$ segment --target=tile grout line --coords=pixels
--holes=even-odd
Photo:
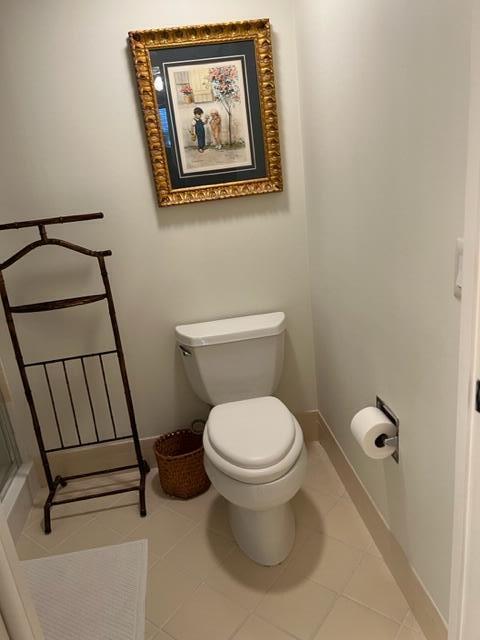
[[[153,515],[158,512],[162,508],[164,508],[170,512],[176,514],[174,515],[179,515],[192,521],[195,522],[195,525],[199,525],[202,521],[202,517],[197,521],[196,521],[173,508],[173,507],[169,505],[168,501],[166,501],[165,504],[162,504],[155,510],[147,515]],[[212,531],[217,534],[227,538],[223,533],[207,527]],[[207,494],[208,490],[203,494],[199,494],[202,495]],[[152,469],[149,473],[155,472]],[[167,494],[163,494],[168,498],[169,497]],[[148,479],[148,473],[147,476]],[[220,494],[217,495],[220,496]],[[148,504],[147,507],[148,509]]]
[[[96,512],[92,512],[92,516],[86,524],[90,524],[106,512],[112,508],[126,508],[136,506],[138,506],[138,502],[124,505],[118,505],[123,496],[121,494],[114,498],[111,504],[107,507]],[[180,516],[192,522],[196,525],[199,523],[170,507],[166,503],[160,505],[152,511],[149,510],[147,504],[147,518],[154,515],[164,508],[170,512]],[[122,531],[119,531],[113,527],[109,527],[111,529],[123,537],[123,536],[132,534],[136,528],[141,526],[143,522],[141,520],[140,523],[126,533]],[[27,529],[33,527],[35,523],[32,523]],[[72,516],[73,518],[77,515],[85,515],[80,513]],[[42,516],[40,516],[40,521],[42,521]],[[138,519],[142,520],[140,515]],[[83,528],[82,524],[79,528]],[[152,473],[152,469],[149,473]],[[25,534],[25,531],[21,532]],[[38,508],[42,507],[35,507]]]
[[[104,513],[108,509],[104,509],[100,512],[94,513],[90,518],[50,549],[42,545],[34,539],[28,534],[28,530],[32,528],[37,524],[42,524],[42,517],[38,523],[32,523],[26,530],[22,530],[21,535],[25,535],[29,541],[39,546],[42,550],[51,555],[51,552],[57,549],[60,545],[65,543],[74,535],[88,525],[90,525]],[[134,533],[135,530],[141,526],[145,522],[139,522],[134,528],[125,533],[119,531],[105,524],[105,528],[121,536],[121,541],[125,542],[127,537]],[[200,523],[196,523],[190,518],[170,509],[166,509],[171,513],[174,513],[192,522],[192,527],[179,539],[175,543],[172,547],[168,549],[167,553],[187,535]],[[115,506],[122,498],[118,496],[109,507]],[[147,515],[147,518],[159,512],[162,506]],[[150,569],[156,564],[165,556],[160,556]],[[124,507],[134,506],[132,505],[121,505],[120,508]],[[69,517],[74,517],[78,515],[86,515],[79,513]]]
[[[162,629],[158,627],[158,625],[153,622],[145,615],[145,619],[148,623],[154,627],[156,632],[161,630]]]
[[[408,628],[403,623],[399,628],[395,637],[394,640],[398,640],[403,629]]]
[[[202,586],[206,586],[208,588],[212,590],[220,596],[227,597],[216,590],[209,586],[206,582],[206,576],[201,579],[199,583],[187,597],[191,598],[199,591]],[[160,630],[164,631],[165,627],[185,603],[187,601],[186,599],[181,601],[181,602],[168,617],[160,629]],[[231,555],[235,550],[234,546],[231,551],[227,556]],[[186,572],[182,572],[188,575],[193,575]],[[156,564],[165,556],[162,556]]]
[[[281,627],[270,620],[264,617],[260,613],[252,612],[252,615],[256,615],[259,618],[264,622],[268,623],[276,629],[291,636],[295,640],[305,640],[296,635],[290,631],[288,631],[284,628]],[[322,622],[320,626],[316,629],[314,633],[318,633],[323,622]],[[326,617],[328,617],[330,610],[329,610]],[[311,640],[311,638],[308,639]],[[312,637],[313,639],[313,634]]]
[[[277,629],[292,636],[296,640],[302,640],[262,617],[256,613],[256,610],[270,589],[284,573],[287,568],[286,564],[279,573],[278,577],[274,581],[262,598],[253,610],[249,610],[242,605],[238,605],[247,612],[247,616],[238,627],[236,627],[232,635],[227,640],[231,640],[234,636],[251,616],[257,615],[261,619],[275,627]],[[209,577],[213,571],[212,569],[201,581],[189,596],[191,598],[199,591],[201,587],[205,587],[229,601],[235,602],[207,582]],[[180,604],[162,626],[160,630],[165,631],[165,627],[184,604],[187,600],[183,600]],[[231,550],[219,564],[221,567],[233,553],[240,548],[238,546],[234,540],[234,545]]]
[[[398,640],[403,629],[408,629],[412,631],[416,636],[417,634],[415,630],[411,629],[406,625],[406,621],[408,617],[410,610],[410,608],[405,615],[397,633],[394,640]]]
[[[234,634],[225,640],[231,640],[234,636],[243,626],[249,620],[254,617],[258,618],[262,621],[268,624],[277,630],[288,636],[294,640],[303,640],[298,636],[297,636],[290,631],[287,631],[273,622],[264,618],[260,615],[255,612],[256,611],[251,611],[249,615],[242,624],[234,633]]]
[[[232,634],[228,636],[229,637],[224,640],[232,640],[237,633],[251,617],[252,615],[250,612],[245,619],[235,628]]]
[[[91,525],[92,521],[88,521],[71,533],[65,538],[51,548],[46,548],[26,534],[22,534],[31,542],[32,542],[38,546],[50,556],[57,555],[56,551],[64,544],[68,542],[71,538],[86,527]],[[105,526],[105,530],[108,530],[112,533],[118,535],[118,532],[111,528],[112,527]],[[92,549],[89,547],[85,547],[83,550]],[[63,553],[71,553],[71,551],[66,551]],[[91,547],[94,548],[99,548],[97,547]]]
[[[164,554],[160,555],[158,559],[151,568],[167,555],[172,549],[197,528],[200,523],[195,523],[192,519],[185,516],[181,516],[192,523],[192,526],[182,535],[178,538],[175,542]],[[135,534],[135,533],[147,520],[149,516],[147,516],[144,520],[137,525],[131,530],[128,533],[122,534],[122,541],[126,541],[126,539]],[[159,513],[160,509],[151,514],[152,516]],[[175,515],[181,515],[176,513]]]
[[[94,516],[90,519],[89,519],[77,528],[56,544],[50,549],[43,546],[35,540],[26,532],[22,532],[29,540],[37,544],[48,553],[56,549],[65,542],[85,527],[91,524],[96,517]],[[53,527],[56,521],[52,520],[52,534],[53,532]],[[85,515],[83,514],[76,514],[69,517],[75,517],[78,515]],[[27,530],[33,527],[33,523]],[[43,526],[40,521],[39,525]],[[47,536],[51,534],[44,534]]]
[[[403,617],[401,622],[385,614],[385,613],[358,600],[346,593],[345,592],[353,577],[355,573],[359,568],[366,556],[377,557],[369,553],[367,548],[363,553],[360,559],[348,581],[340,595],[359,605],[364,607],[375,613],[376,613],[393,622],[400,626],[398,633],[403,626],[407,616],[408,616],[409,608]],[[398,586],[395,580],[394,581],[397,586]]]
[[[145,619],[149,624],[154,627],[155,631],[154,635],[150,638],[146,640],[153,640],[157,637],[160,632],[164,634],[173,640],[175,640],[175,638],[168,633],[163,629],[159,627],[158,626],[158,625],[154,623],[146,616],[145,615]]]
[[[189,595],[188,598],[193,598],[200,588],[204,586],[213,591],[218,595],[220,595],[228,600],[231,600],[219,592],[215,589],[206,584],[205,580],[202,580],[194,589]],[[187,601],[186,598],[178,605],[164,623],[160,629],[162,631],[166,632],[165,628],[167,624],[171,621],[176,614]]]
[[[255,615],[265,622],[268,623],[277,629],[297,640],[303,640],[291,632],[279,626],[270,620],[266,618],[260,613],[257,611],[275,585],[289,568],[289,563],[287,563],[272,584],[263,595],[251,613],[251,615]],[[306,582],[310,581],[319,586],[331,592],[336,596],[324,619],[316,629],[309,640],[311,640],[319,630],[333,609],[337,600],[341,595],[328,587],[308,578],[307,577]]]
[[[37,546],[43,551],[47,553],[51,552],[50,551],[50,550],[44,547],[38,542],[32,538],[24,531],[22,531],[15,545],[16,546],[21,536],[23,536],[30,542]]]
[[[176,541],[163,555],[159,556],[157,560],[149,568],[149,570],[154,568],[161,560],[165,559],[168,554],[187,537],[196,529],[200,527],[201,523],[202,522],[198,522]],[[225,560],[235,549],[235,543],[230,552],[225,556]],[[222,535],[217,533],[217,532],[207,528],[207,530],[218,535]],[[179,570],[188,575],[193,575],[187,571]],[[225,536],[220,536],[225,538],[225,540],[232,541],[229,539]],[[129,534],[126,535],[130,536],[133,532],[133,531]]]
[[[367,551],[365,550],[361,552],[360,557],[351,574],[338,597],[342,597],[345,596],[345,589],[347,588],[355,574],[361,565],[367,553]]]
[[[321,583],[309,578],[314,583],[332,592],[336,596],[327,614],[315,633],[319,631],[330,614],[339,598],[343,597],[369,610],[398,625],[399,627],[396,638],[401,629],[403,624],[379,611],[354,599],[346,594],[345,591],[353,576],[367,555],[371,555],[366,548],[361,550],[331,536],[326,536],[337,540],[347,546],[360,552],[360,557],[351,574],[342,592],[337,592]],[[262,616],[258,611],[258,609],[268,594],[289,567],[288,562],[274,582],[265,593],[255,608],[252,613],[286,633],[293,635]],[[408,610],[404,618],[408,615]],[[317,531],[309,530],[315,532]]]
[[[28,531],[35,526],[43,527],[43,522],[44,516],[40,513],[40,519],[36,522],[32,523],[21,531],[21,535],[25,535],[29,541],[33,542],[39,546],[45,551],[49,553],[68,540],[72,536],[85,526],[89,525],[101,515],[105,512],[105,508],[96,512],[90,512],[91,517],[85,522],[68,535],[60,542],[56,543],[50,550],[46,547],[29,535]],[[80,513],[65,516],[64,519],[68,519],[69,517],[73,517],[87,515],[87,513]],[[33,509],[39,509],[43,512],[42,507],[32,505],[29,512],[29,516]],[[121,498],[114,498],[110,506],[115,505]],[[53,532],[53,527],[56,519],[52,518],[52,534]],[[114,528],[108,527],[112,532],[119,533]],[[61,518],[57,518],[59,521]]]
[[[403,622],[400,622],[391,617],[387,615],[383,612],[358,600],[347,594],[343,593],[340,595],[354,603],[367,609],[400,626],[403,626]]]
[[[342,592],[334,592],[336,596],[327,614],[316,630],[314,635],[312,633],[312,638],[319,632],[329,616],[333,610],[340,597],[344,597],[344,591],[346,587],[349,583],[355,573],[360,566],[367,552],[365,551],[361,552],[360,557],[351,574]],[[345,546],[350,546],[349,544]]]
[[[318,633],[332,612],[340,596],[339,594],[335,592],[336,597],[333,601],[326,615],[320,624],[316,629],[309,640],[313,639]]]

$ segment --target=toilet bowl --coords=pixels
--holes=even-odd
[[[204,433],[205,465],[206,471],[214,487],[229,502],[229,518],[235,540],[244,553],[257,563],[269,566],[279,564],[287,557],[293,546],[295,538],[295,520],[290,501],[300,488],[306,472],[306,453],[301,429],[295,418],[281,401],[273,397],[262,397],[218,405],[212,409]]]
[[[223,319],[178,326],[175,331],[177,343],[189,381],[196,395],[212,407],[204,433],[205,467],[210,480],[219,493],[228,501],[231,527],[239,547],[254,561],[263,565],[276,565],[284,560],[294,544],[295,532],[295,521],[290,501],[300,488],[306,472],[306,455],[302,432],[296,420],[285,405],[272,395],[279,383],[284,359],[285,314],[281,311],[263,314]]]

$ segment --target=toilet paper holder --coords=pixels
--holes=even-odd
[[[376,398],[376,407],[381,410],[396,427],[396,435],[391,437],[387,436],[386,434],[380,435],[377,439],[376,443],[378,447],[391,446],[395,447],[395,451],[393,452],[392,457],[399,464],[399,420],[395,413],[390,408],[378,395]]]

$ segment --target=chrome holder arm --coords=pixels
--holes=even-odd
[[[398,448],[399,440],[398,436],[395,436],[387,438],[383,441],[384,446],[391,446],[396,448],[397,449]]]

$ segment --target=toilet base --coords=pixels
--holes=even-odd
[[[250,558],[257,563],[266,566],[273,566],[282,562],[289,554],[294,544],[295,536],[295,520],[291,504],[288,502],[260,512],[248,509],[229,503],[229,512],[231,528],[235,539],[242,551]]]

